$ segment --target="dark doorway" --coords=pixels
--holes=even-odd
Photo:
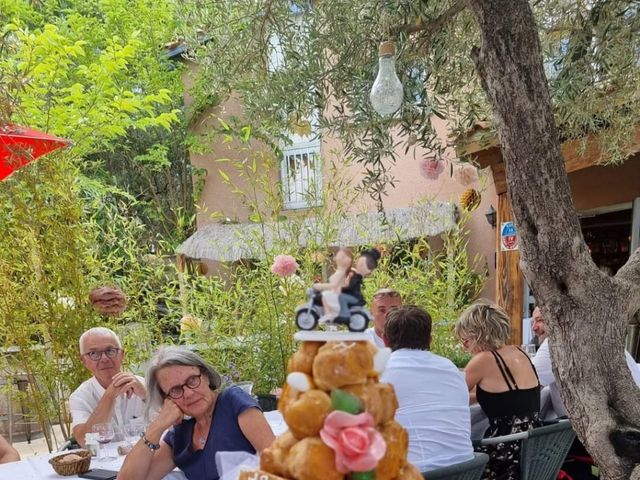
[[[632,209],[627,209],[614,212],[599,214],[592,216],[584,217],[580,220],[585,241],[590,250],[593,260],[600,269],[611,275],[615,274],[621,266],[625,264],[629,257],[630,252],[632,220]]]

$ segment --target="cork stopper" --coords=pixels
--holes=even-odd
[[[394,42],[390,41],[385,41],[380,44],[379,49],[379,55],[380,57],[387,56],[391,56],[395,55],[395,47]]]

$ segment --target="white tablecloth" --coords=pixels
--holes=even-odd
[[[56,473],[48,462],[50,458],[62,454],[58,452],[50,454],[34,456],[18,462],[8,463],[0,466],[0,480],[33,480],[56,479],[77,479],[77,476],[61,476]],[[119,456],[115,459],[98,461],[92,458],[91,468],[113,470],[119,470],[124,460],[125,456]],[[186,476],[181,471],[175,471],[164,477],[165,480],[186,480]]]
[[[21,461],[0,465],[0,480],[30,480],[53,479],[75,479],[79,477],[75,476],[69,476],[65,477],[57,475],[48,461],[51,458],[62,453],[51,453],[53,454],[40,455],[28,458]],[[282,417],[278,410],[264,413],[275,435],[279,435],[283,433],[287,430],[287,426]],[[92,459],[92,468],[96,468],[112,470],[119,470],[124,460],[125,456],[117,456],[119,457],[108,461],[96,461],[96,459]],[[186,480],[186,476],[181,471],[175,471],[164,477],[165,480]],[[115,448],[115,445],[110,445],[111,454]]]
[[[282,414],[277,410],[272,411],[264,412],[264,414],[274,434],[274,435],[278,436],[284,433],[288,428],[283,418]]]

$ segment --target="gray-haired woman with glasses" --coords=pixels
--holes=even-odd
[[[117,478],[122,479],[141,479],[150,480],[161,479],[177,466],[184,472],[188,479],[207,480],[216,480],[220,477],[215,464],[215,454],[219,451],[245,451],[251,453],[260,452],[272,443],[274,436],[255,399],[238,387],[233,386],[220,391],[221,380],[219,374],[198,355],[181,347],[161,347],[153,357],[147,372],[148,411],[154,411],[161,407],[159,413],[149,426],[141,439],[127,457]],[[162,433],[170,429],[162,439]]]

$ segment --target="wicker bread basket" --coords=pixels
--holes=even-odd
[[[60,475],[65,476],[75,475],[87,472],[90,468],[91,458],[91,452],[88,450],[76,450],[78,451],[69,452],[52,458],[48,461],[52,466],[55,472]],[[65,462],[64,459],[70,455],[75,455],[81,458],[70,462]]]

